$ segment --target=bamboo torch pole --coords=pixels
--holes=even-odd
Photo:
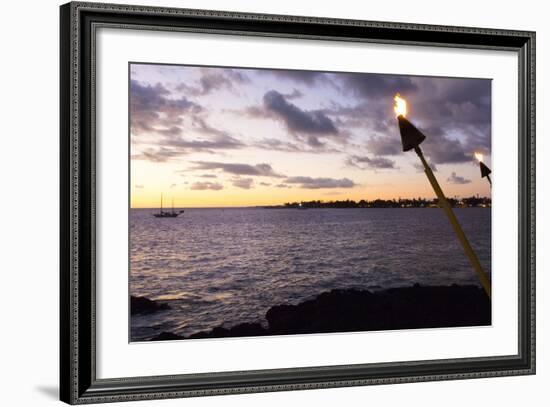
[[[403,145],[403,151],[408,151],[414,149],[422,163],[427,177],[439,201],[439,205],[443,210],[450,222],[456,235],[476,273],[483,288],[489,298],[491,298],[491,284],[465,234],[461,227],[451,206],[445,196],[431,168],[427,162],[419,146],[427,137],[405,118],[407,110],[406,101],[397,94],[394,99],[396,103],[395,107]]]
[[[415,146],[414,150],[421,160],[425,170],[425,173],[437,196],[439,201],[439,206],[443,209],[451,224],[458,239],[462,246],[465,253],[473,267],[477,275],[482,286],[489,298],[491,298],[491,284],[479,261],[477,256],[470,244],[463,230],[460,225],[452,208],[445,196],[431,168],[428,164],[419,146]]]

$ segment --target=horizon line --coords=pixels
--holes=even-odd
[[[282,207],[288,204],[307,203],[313,202],[330,203],[342,202],[349,201],[358,203],[362,201],[370,202],[379,201],[412,201],[416,200],[433,201],[437,201],[438,197],[430,198],[419,197],[415,198],[396,198],[386,199],[378,198],[371,200],[364,199],[356,200],[351,199],[333,200],[313,200],[291,201],[282,203],[274,204],[245,205],[211,206],[174,206],[173,210],[186,208],[193,209],[213,209],[252,208],[275,207],[281,206]],[[477,196],[474,195],[466,197],[447,197],[447,199],[460,200],[473,198],[478,199],[489,199],[492,201],[492,196]],[[129,205],[129,209],[159,209],[159,206],[148,207],[135,206]]]

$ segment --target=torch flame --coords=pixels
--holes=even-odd
[[[483,154],[481,153],[476,152],[475,155],[474,153],[476,159],[480,162],[484,161],[483,160]]]
[[[400,97],[399,93],[398,93],[394,96],[395,106],[394,104],[394,109],[396,116],[401,116],[405,117],[407,113],[407,104],[406,100]]]

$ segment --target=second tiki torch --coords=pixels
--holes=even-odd
[[[492,173],[491,169],[484,164],[483,159],[483,154],[475,152],[474,156],[475,156],[479,163],[481,175],[482,178],[486,177],[488,181],[491,186],[492,186],[492,181],[490,175]]]

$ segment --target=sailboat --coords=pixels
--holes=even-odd
[[[163,208],[163,196],[161,193],[161,202],[160,209],[158,213],[155,213],[152,215],[158,218],[174,218],[178,216],[183,213],[184,213],[184,210],[180,210],[179,212],[174,211],[173,198],[172,201],[172,206],[171,211],[164,211]]]

